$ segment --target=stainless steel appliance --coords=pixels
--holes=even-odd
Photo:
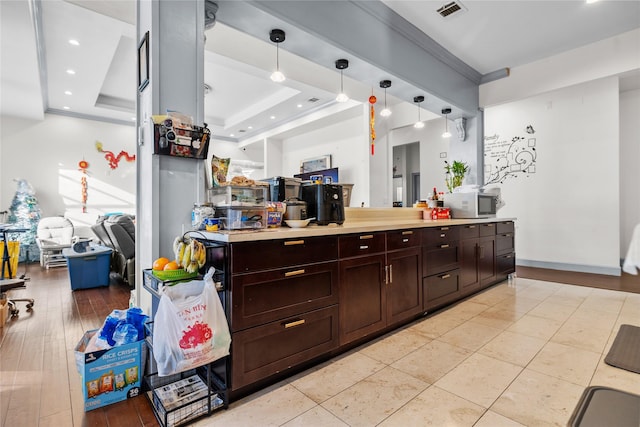
[[[270,201],[284,201],[290,198],[300,198],[300,189],[302,181],[301,179],[288,177],[276,176],[277,177],[267,178],[260,181],[268,182],[270,186]]]
[[[495,194],[491,194],[479,192],[458,192],[444,195],[444,206],[450,208],[452,218],[490,218],[496,216],[498,196]]]
[[[295,197],[285,200],[286,208],[284,219],[288,220],[302,220],[307,219],[307,202],[298,199]]]
[[[302,198],[307,204],[307,212],[310,217],[315,217],[317,225],[327,225],[331,223],[342,224],[345,218],[344,205],[343,189],[341,185],[329,184],[304,184],[302,187]]]

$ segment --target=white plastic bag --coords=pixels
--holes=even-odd
[[[210,269],[203,281],[192,281],[165,288],[160,300],[154,321],[153,340],[153,353],[158,369],[158,376],[166,376],[185,371],[211,362],[228,355],[231,339],[225,314],[215,288],[212,276],[215,269]]]

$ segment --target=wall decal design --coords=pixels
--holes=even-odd
[[[118,167],[119,161],[124,157],[126,161],[131,162],[135,161],[136,157],[136,154],[131,155],[124,150],[120,151],[116,157],[111,151],[107,151],[103,150],[103,146],[100,141],[96,141],[95,145],[98,152],[105,153],[105,158],[108,162],[111,169],[114,170]]]
[[[497,134],[484,137],[484,179],[485,185],[490,184],[502,184],[508,179],[523,177],[530,177],[530,175],[536,173],[536,162],[537,158],[536,143],[536,138],[531,136],[535,132],[529,124],[526,128],[527,136],[514,136],[511,140],[504,138]]]
[[[82,173],[81,182],[81,193],[82,213],[86,213],[87,211],[88,186],[87,179],[87,168],[89,167],[89,163],[83,159],[78,164],[79,169]]]

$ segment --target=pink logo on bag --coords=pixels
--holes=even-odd
[[[211,328],[206,324],[200,322],[196,322],[191,326],[184,332],[182,337],[179,343],[180,348],[184,349],[195,348],[199,345],[203,344],[211,339],[213,334]]]

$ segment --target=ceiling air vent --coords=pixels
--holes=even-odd
[[[308,102],[313,103],[318,102],[319,100],[319,98],[313,97],[311,98],[310,99],[309,97]]]
[[[454,1],[446,4],[438,9],[437,8],[437,12],[444,18],[449,18],[454,15],[458,16],[457,15],[467,10],[465,6],[458,1]]]

